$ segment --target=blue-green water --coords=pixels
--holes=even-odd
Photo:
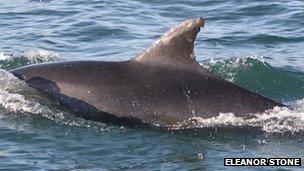
[[[254,0],[242,1],[235,0],[221,1],[206,0],[172,1],[129,1],[116,0],[108,1],[92,0],[88,1],[74,0],[0,0],[0,155],[0,170],[209,170],[242,169],[304,169],[283,167],[243,168],[223,167],[224,157],[300,157],[304,158],[304,99],[304,2],[292,0],[275,2]],[[218,117],[199,121],[197,127],[202,129],[198,132],[176,131],[175,132],[120,128],[83,120],[58,109],[50,104],[42,95],[8,73],[7,70],[28,64],[47,61],[92,59],[99,60],[126,60],[136,55],[171,27],[186,19],[199,16],[206,19],[205,28],[201,30],[195,43],[196,55],[202,66],[227,80],[274,99],[291,105],[294,109],[276,108],[250,120],[243,120],[231,114],[223,114]]]

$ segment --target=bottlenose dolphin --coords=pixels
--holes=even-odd
[[[221,113],[233,113],[238,117],[250,117],[252,113],[256,113],[263,112],[276,106],[284,106],[279,103],[224,80],[206,70],[196,61],[194,53],[194,42],[197,34],[204,25],[204,19],[199,18],[183,21],[180,25],[173,27],[158,40],[145,50],[132,59],[127,61],[114,62],[92,61],[69,61],[53,62],[31,65],[15,69],[10,71],[19,78],[24,80],[31,86],[37,89],[64,107],[72,111],[74,114],[89,120],[99,121],[110,124],[129,126],[155,126],[166,127],[182,123],[194,117],[208,118],[217,116]]]

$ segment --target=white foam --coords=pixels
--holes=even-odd
[[[205,119],[199,117],[195,117],[191,118],[187,121],[173,126],[172,129],[178,129],[201,128],[210,128],[225,127],[229,126],[236,127],[245,126],[261,128],[264,131],[270,133],[282,133],[289,132],[293,134],[304,131],[304,99],[297,102],[293,109],[285,107],[276,107],[261,114],[254,114],[255,117],[249,119],[245,119],[241,117],[237,117],[232,113],[221,113],[216,117],[209,118]]]
[[[43,105],[34,99],[38,99],[39,93],[35,90],[27,86],[25,82],[18,79],[8,72],[0,69],[0,106],[8,111],[16,113],[21,113],[39,115],[52,120],[59,121],[62,123],[67,122],[64,113],[58,110],[51,109],[47,106]],[[32,99],[29,97],[35,97]]]
[[[38,58],[39,59],[46,62],[47,61],[54,61],[59,59],[59,54],[51,51],[41,50],[43,49],[37,49],[39,50],[34,50],[26,51],[23,53],[26,58],[33,62],[36,62]]]
[[[10,54],[2,52],[0,54],[0,60],[5,61],[12,60],[16,58],[24,58],[28,60],[32,63],[42,62],[55,61],[59,59],[59,54],[55,52],[45,50],[41,49],[36,49],[38,50],[32,50],[20,51]]]
[[[2,51],[0,54],[0,60],[7,60],[11,58],[11,55],[3,53]]]
[[[263,56],[249,55],[251,56],[234,57],[230,59],[212,59],[202,62],[199,63],[200,65],[208,70],[212,69],[213,66],[219,67],[217,72],[219,73],[223,73],[225,75],[225,79],[230,82],[234,82],[235,80],[236,74],[237,72],[235,71],[241,68],[248,68],[252,67],[252,62],[248,61],[248,60],[252,59],[264,63],[265,61]]]
[[[212,58],[212,59],[201,62],[200,61],[200,65],[208,69],[209,68],[214,65],[222,64],[226,64],[226,67],[231,69],[235,69],[241,67],[251,66],[252,65],[249,61],[248,63],[248,59],[253,59],[263,63],[265,62],[265,60],[263,56],[251,55],[248,56],[234,57],[233,57],[229,59],[216,59]]]
[[[4,108],[10,111],[15,112],[23,112],[30,113],[34,114],[45,113],[47,109],[45,107],[34,101],[26,99],[24,95],[21,94],[24,94],[37,93],[37,91],[27,86],[25,82],[18,79],[8,72],[3,70],[0,70],[0,105]]]

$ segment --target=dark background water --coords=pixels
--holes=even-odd
[[[0,0],[0,69],[0,107],[0,170],[42,170],[46,169],[63,170],[79,169],[106,170],[209,170],[232,169],[223,166],[223,157],[304,157],[303,145],[304,115],[303,99],[304,95],[304,60],[303,56],[304,30],[304,2],[291,0],[274,2],[266,1],[240,1],[236,0],[220,1],[215,0],[163,1],[129,1],[116,0],[108,1],[92,0],[88,1],[74,0]],[[236,131],[220,132],[176,133],[145,130],[133,130],[108,126],[71,117],[63,112],[41,103],[37,102],[37,98],[42,98],[38,93],[28,89],[24,84],[16,80],[4,70],[10,69],[32,63],[57,60],[81,60],[85,59],[106,60],[126,60],[132,58],[165,32],[173,25],[176,25],[183,20],[200,16],[206,19],[205,28],[201,30],[195,43],[195,50],[197,58],[204,67],[230,81],[277,100],[298,105],[296,110],[278,109],[271,112],[271,117],[267,116],[241,124],[246,126],[254,124],[262,127],[261,131],[240,132]],[[232,116],[226,120],[216,120],[225,125],[238,125]]]

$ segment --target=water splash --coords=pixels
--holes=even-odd
[[[247,118],[237,117],[232,113],[220,113],[219,116],[205,119],[200,117],[193,117],[186,121],[177,125],[172,126],[170,129],[176,130],[183,129],[192,129],[194,128],[199,129],[206,128],[210,128],[237,127],[235,128],[242,127],[250,127],[260,129],[265,132],[270,133],[280,133],[282,134],[287,132],[293,134],[301,132],[304,132],[304,99],[303,99],[296,102],[293,108],[281,107],[276,107],[263,113],[259,113],[255,114],[253,118]]]
[[[56,122],[57,123],[70,126],[87,127],[96,127],[98,130],[107,131],[112,128],[101,123],[93,123],[89,121],[84,120],[80,118],[76,118],[67,112],[58,108],[53,102],[46,98],[42,95],[36,90],[32,88],[27,86],[25,82],[18,79],[8,72],[0,69],[0,111],[3,110],[10,113],[17,113],[23,115],[33,116],[45,118]]]
[[[252,55],[254,56],[241,57],[237,57],[226,60],[220,59],[211,59],[200,63],[203,67],[219,75],[228,81],[233,82],[235,82],[238,75],[239,70],[250,70],[255,65],[260,65],[268,67],[269,66],[265,61],[263,57],[259,57]]]
[[[59,60],[59,54],[55,52],[39,49],[37,50],[18,51],[14,53],[7,53],[1,52],[0,55],[0,68],[3,69],[7,70],[19,67],[30,64],[39,63],[44,62],[55,61]]]

